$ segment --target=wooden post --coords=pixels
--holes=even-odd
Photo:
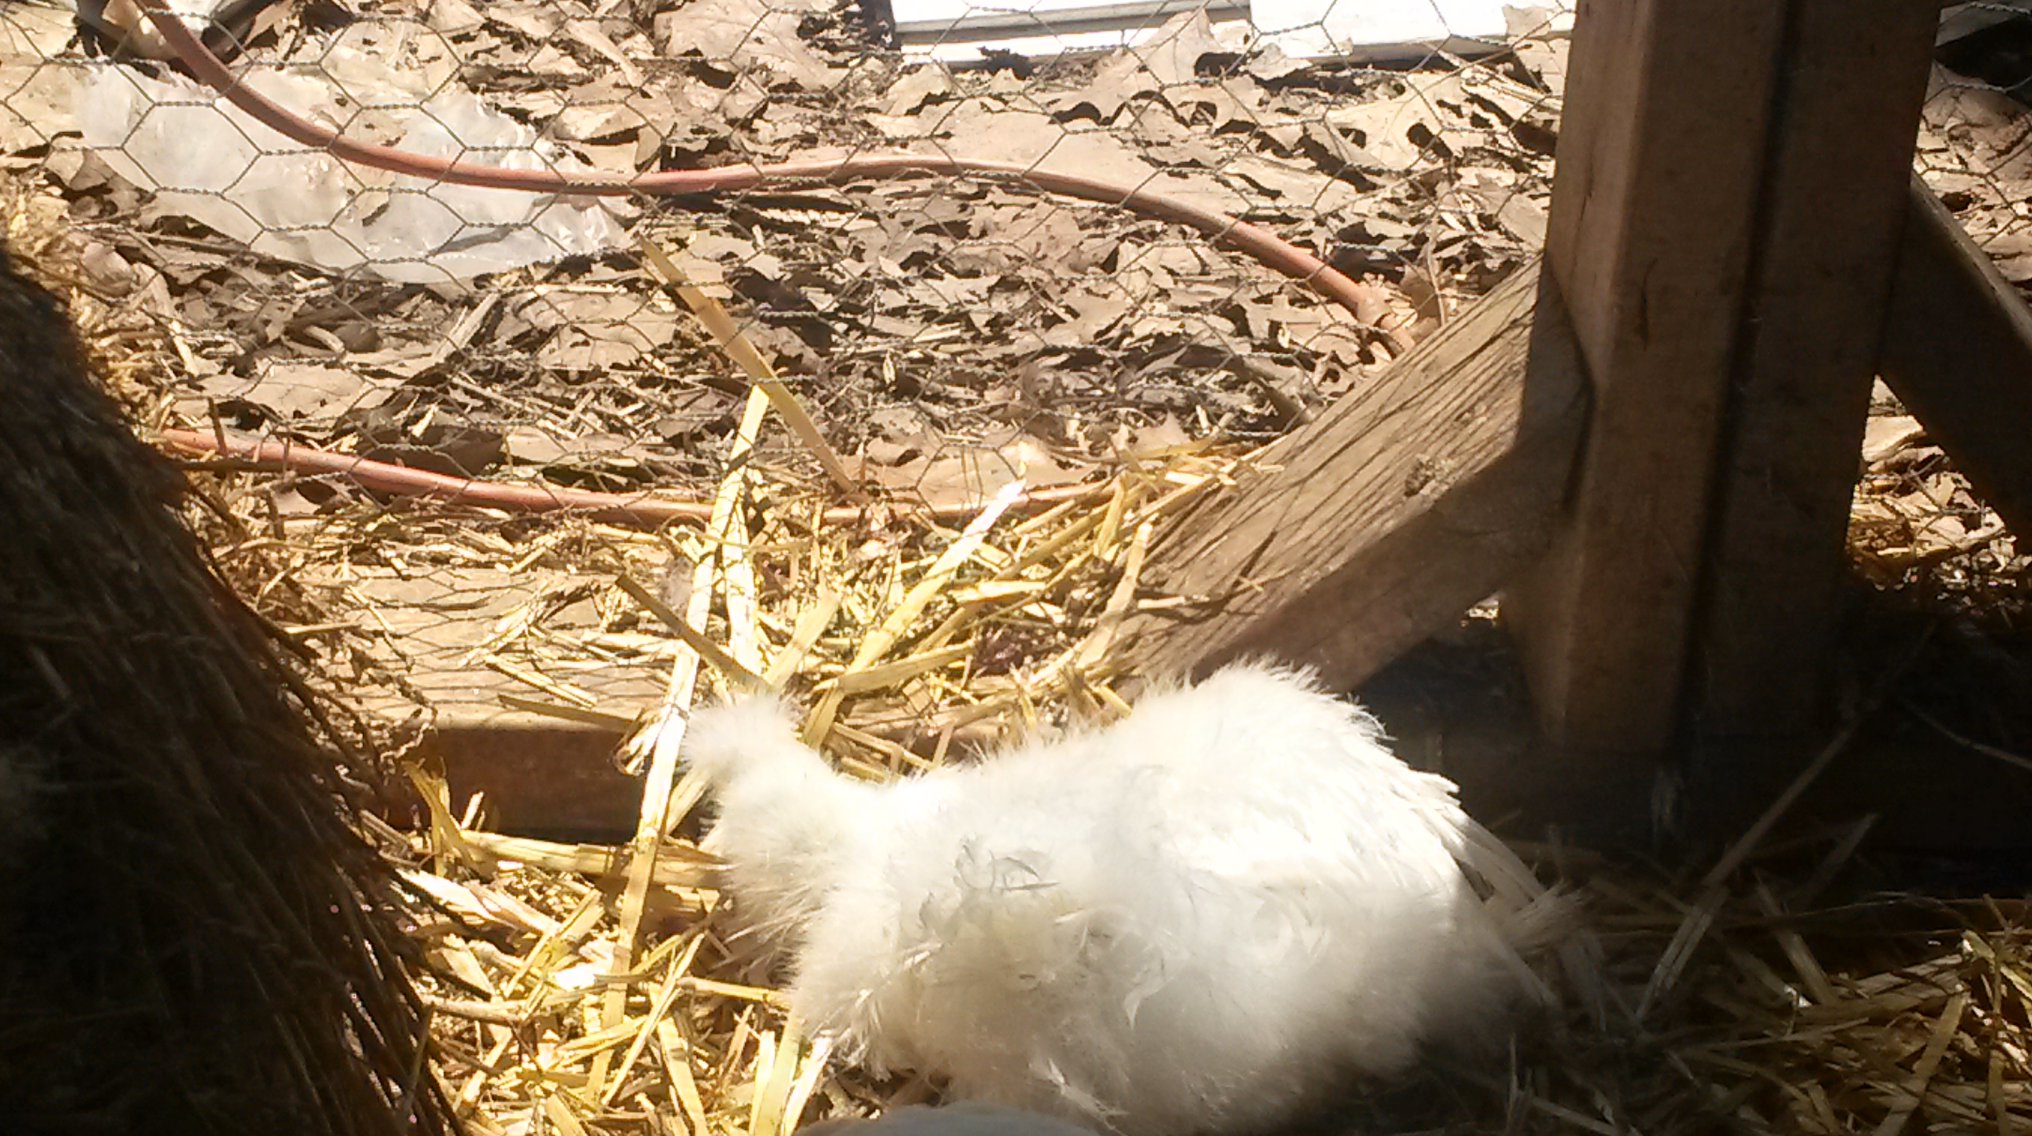
[[[1550,554],[1509,603],[1543,722],[1556,745],[1596,753],[1662,752],[1694,709],[1720,730],[1797,724],[1825,652],[1830,598],[1903,199],[1937,8],[1914,0],[1592,0],[1579,8],[1547,257],[1565,290],[1597,398],[1575,509]]]
[[[1907,207],[1912,158],[1932,57],[1938,7],[1913,0],[1794,0],[1750,286],[1721,457],[1714,532],[1704,558],[1706,582],[1693,653],[1693,728],[1704,738],[1792,735],[1812,723],[1823,709],[1827,664],[1840,620],[1846,534],[1869,400]]]
[[[1318,419],[1271,446],[1233,485],[1217,488],[1165,528],[1152,547],[1142,578],[1144,590],[1196,600],[1184,610],[1141,613],[1125,621],[1117,657],[1139,675],[1202,674],[1223,662],[1256,653],[1313,666],[1336,687],[1353,686],[1407,649],[1447,626],[1541,553],[1563,500],[1586,409],[1585,385],[1561,305],[1535,268],[1521,271],[1383,374],[1345,396]]]
[[[1720,428],[1748,273],[1773,95],[1777,90],[1786,4],[1777,0],[1583,0],[1578,6],[1548,235],[1547,262],[1567,301],[1596,399],[1574,505],[1549,554],[1505,596],[1505,613],[1517,637],[1542,725],[1556,748],[1610,752],[1662,750],[1675,731]]]

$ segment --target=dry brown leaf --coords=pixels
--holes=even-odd
[[[778,82],[814,91],[831,89],[846,74],[799,33],[804,12],[821,6],[802,0],[688,0],[675,9],[655,16],[655,39],[667,56],[693,55],[738,72],[757,67]]]
[[[1174,17],[1161,26],[1149,40],[1128,50],[1160,86],[1167,88],[1196,81],[1202,61],[1208,56],[1221,53],[1233,54],[1217,40],[1207,10],[1199,8]]]
[[[224,374],[205,380],[199,387],[205,399],[220,402],[242,402],[261,408],[275,421],[302,425],[330,423],[347,410],[365,410],[381,404],[391,394],[392,386],[363,376],[352,369],[336,365],[278,361],[260,369],[252,376]]]
[[[929,432],[910,439],[877,439],[864,448],[864,474],[890,491],[934,501],[985,499],[1018,479],[1035,488],[1083,481],[1092,471],[1090,466],[1063,460],[1037,439],[1019,431],[1006,430],[976,442],[956,444],[943,435]]]

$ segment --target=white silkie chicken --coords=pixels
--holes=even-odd
[[[875,1071],[908,1070],[946,1079],[950,1096],[1054,1113],[1134,1136],[1245,1129],[1272,1123],[1349,1079],[1402,1071],[1423,1044],[1496,1039],[1501,1011],[1538,986],[1516,949],[1559,923],[1561,907],[1505,848],[1464,814],[1447,779],[1414,771],[1381,746],[1376,721],[1293,671],[1240,664],[1189,687],[1150,694],[1120,723],[880,786],[840,776],[800,740],[781,705],[759,698],[697,713],[684,752],[708,782],[718,813],[708,844],[727,861],[726,882],[741,924],[790,957],[792,1011]]]

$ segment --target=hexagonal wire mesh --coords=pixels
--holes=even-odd
[[[1299,402],[1329,397],[1394,352],[1393,339],[1198,233],[1116,208],[1039,194],[1016,178],[796,181],[703,197],[550,197],[397,177],[287,142],[169,67],[132,57],[165,52],[139,31],[122,43],[114,4],[103,35],[74,38],[56,10],[17,7],[9,13],[8,149],[76,194],[75,216],[124,259],[163,273],[180,341],[177,413],[324,445],[399,437],[485,435],[501,443],[447,455],[476,475],[505,457],[620,487],[707,474],[735,409],[727,365],[641,263],[640,243],[656,243],[724,301],[848,454],[867,454],[883,487],[934,494],[970,488],[952,462],[966,445],[1024,446],[1035,478],[1077,477],[1128,447],[1192,435],[1259,439],[1279,429]],[[1477,292],[1526,253],[1540,234],[1557,82],[1554,44],[1470,62],[1439,49],[1364,66],[1291,59],[1277,44],[1309,45],[1304,28],[1256,37],[1235,11],[1141,16],[1114,35],[1130,47],[1031,60],[977,51],[982,66],[945,61],[940,37],[898,52],[855,7],[814,0],[487,4],[418,1],[341,7],[229,4],[208,37],[253,89],[350,137],[477,163],[612,174],[903,150],[1067,171],[1165,195],[1265,225],[1381,286],[1370,320],[1395,324],[1400,345],[1439,293]]]
[[[411,155],[613,181],[648,172],[901,153],[1001,164],[1000,174],[788,179],[712,193],[537,194],[392,173],[283,136],[205,86],[133,4],[15,5],[0,13],[0,143],[18,182],[57,191],[87,288],[163,334],[144,401],[149,421],[535,487],[710,498],[748,381],[650,262],[660,257],[718,301],[811,412],[829,443],[880,496],[966,504],[1018,476],[1044,489],[1097,477],[1131,455],[1204,439],[1248,443],[1269,438],[1384,363],[1530,254],[1541,238],[1564,53],[1564,13],[1480,3],[1378,5],[1399,15],[1365,24],[1326,8],[1148,5],[1094,22],[962,6],[902,16],[830,0],[277,3],[177,0],[234,79],[316,126]],[[1233,220],[1262,226],[1346,273],[1360,302],[1337,304],[1218,239]],[[306,477],[268,493],[276,531],[369,499],[338,479]],[[1038,188],[1051,175],[1098,179],[1116,201],[1133,193],[1213,217],[1215,232]],[[771,423],[754,460],[830,498],[809,447]],[[430,554],[440,586],[461,592],[442,554]]]
[[[341,135],[427,156],[567,174],[764,166],[789,160],[907,152],[1090,177],[1266,226],[1370,287],[1368,310],[1352,313],[1194,229],[1118,207],[1043,193],[1021,176],[795,179],[706,195],[543,195],[396,175],[284,139],[163,60],[174,52],[131,3],[17,4],[0,17],[0,145],[16,182],[60,187],[92,286],[171,334],[155,416],[445,470],[613,490],[705,490],[717,477],[744,380],[644,260],[651,245],[720,300],[816,415],[829,441],[882,491],[937,500],[970,500],[1020,472],[1033,484],[1081,480],[1132,452],[1190,439],[1263,440],[1374,369],[1528,254],[1541,239],[1564,61],[1564,12],[1437,4],[1408,26],[1303,4],[1001,8],[921,1],[901,11],[820,0],[307,4],[185,0],[184,13],[248,86]],[[2023,3],[1968,3],[1947,10],[1917,166],[2014,282],[2032,281],[2026,101],[2032,18]],[[759,460],[810,474],[810,452],[772,431]]]

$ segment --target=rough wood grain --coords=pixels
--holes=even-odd
[[[1691,726],[1703,736],[1736,737],[1795,734],[1820,715],[1841,608],[1846,534],[1869,398],[1907,203],[1911,161],[1932,59],[1937,10],[1912,0],[1794,0],[1753,270],[1722,448],[1714,527],[1704,558],[1704,592],[1694,640]]]
[[[2032,358],[2032,309],[1925,185],[1914,176],[1879,360],[1884,380],[1942,444],[1976,489],[2022,540],[2032,536]]]
[[[1543,726],[1557,745],[1578,750],[1657,752],[1675,733],[1719,434],[1754,232],[1786,5],[1765,0],[1584,0],[1578,7],[1548,236],[1547,263],[1566,297],[1596,399],[1573,509],[1544,560],[1505,597]]]
[[[1561,303],[1534,268],[1523,270],[1375,380],[1347,395],[1320,418],[1269,448],[1254,470],[1202,500],[1169,526],[1153,545],[1144,572],[1145,589],[1199,600],[1185,612],[1143,613],[1124,623],[1123,657],[1141,674],[1200,674],[1237,657],[1261,653],[1318,667],[1335,686],[1354,685],[1407,648],[1452,622],[1541,551],[1562,499],[1585,412],[1586,390]]]

